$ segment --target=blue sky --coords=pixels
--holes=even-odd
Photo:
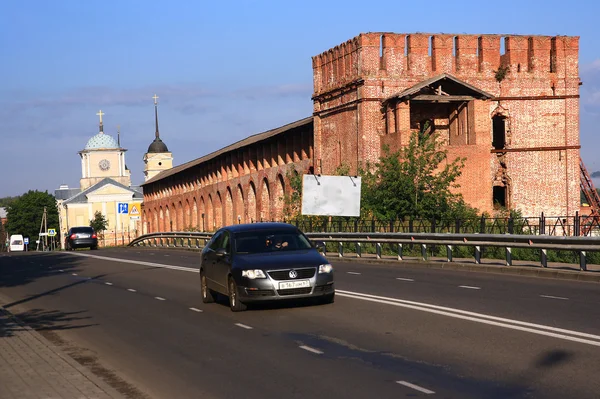
[[[0,138],[1,155],[0,197],[21,194],[30,189],[54,191],[61,183],[77,188],[81,172],[78,152],[97,131],[97,111],[101,108],[104,113],[105,132],[116,136],[117,125],[121,125],[121,138],[134,185],[143,182],[143,155],[154,136],[152,95],[158,93],[161,136],[173,153],[176,165],[197,158],[243,138],[311,115],[312,72],[311,57],[361,33],[369,31],[569,35],[580,35],[581,113],[581,153],[590,171],[600,170],[600,47],[597,17],[600,13],[600,3],[591,1],[571,1],[567,7],[564,1],[443,2],[283,1],[251,1],[216,2],[200,1],[109,0],[98,2],[75,0],[24,0],[0,3]]]

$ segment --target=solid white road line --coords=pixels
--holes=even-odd
[[[109,285],[113,285],[113,283],[107,282],[105,282],[105,284],[111,286]]]
[[[235,323],[236,326],[246,329],[253,329],[253,327],[243,324],[239,323]]]
[[[434,394],[435,392],[430,390],[411,383],[404,381],[395,381],[399,384],[413,389],[421,392],[425,394]]]
[[[325,353],[319,350],[308,346],[303,345],[298,347],[300,348],[307,351],[317,354],[321,354]]]
[[[203,312],[202,310],[195,308],[192,307],[190,308],[189,309],[195,312]]]
[[[160,297],[156,297],[154,298],[161,301],[165,301],[167,299]]]
[[[361,275],[361,273],[355,272],[347,272],[347,274],[357,275]]]
[[[406,278],[395,278],[398,280],[412,282],[414,281],[414,279]]]
[[[128,291],[132,292],[136,292],[136,290],[134,289],[128,289]]]
[[[460,288],[471,289],[475,290],[479,290],[481,289],[480,287],[470,286],[461,285],[461,286],[458,287]]]
[[[196,273],[199,273],[199,269],[178,266],[174,266],[156,263],[142,261],[130,260],[126,259],[114,258],[104,256],[92,255],[81,253],[70,253],[70,255],[85,257],[110,261],[122,263],[128,263],[148,266],[153,267],[163,268],[184,271]]]
[[[340,296],[396,306],[417,310],[480,323],[521,331],[577,342],[600,347],[600,336],[581,332],[509,319],[457,309],[398,299],[359,293],[341,290],[336,290],[336,296]],[[577,338],[579,337],[589,338],[590,339]]]
[[[540,295],[540,297],[554,299],[564,300],[568,300],[570,298],[562,297],[547,295]]]

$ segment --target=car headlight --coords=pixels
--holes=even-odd
[[[326,273],[331,273],[333,270],[333,266],[330,264],[323,264],[319,266],[319,274]]]
[[[243,270],[242,272],[242,276],[251,279],[262,278],[266,278],[266,276],[262,270],[258,269],[255,269],[251,270]]]

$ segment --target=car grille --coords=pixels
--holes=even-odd
[[[247,289],[246,291],[248,296],[251,297],[257,297],[270,296],[274,296],[274,291],[272,290],[249,290]]]
[[[310,287],[307,287],[303,288],[297,288],[293,289],[279,290],[277,291],[280,296],[286,296],[297,295],[308,294],[310,293],[312,288]]]
[[[284,270],[268,271],[269,276],[275,280],[290,280],[289,272],[293,269],[288,269]],[[312,278],[316,272],[316,268],[305,268],[301,269],[294,269],[298,274],[295,279],[301,279]]]

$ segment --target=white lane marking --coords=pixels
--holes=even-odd
[[[73,276],[77,276],[77,273],[72,273]]]
[[[190,307],[192,308],[188,308],[191,310],[195,312],[202,312],[204,311],[196,308]]]
[[[361,275],[361,273],[357,272],[347,272],[347,274],[357,275]]]
[[[246,329],[253,329],[253,327],[243,324],[239,323],[235,323],[236,326]]]
[[[136,292],[136,290],[134,289],[128,289],[128,291],[132,292]]]
[[[396,278],[397,280],[406,281],[413,282],[414,280],[415,279],[405,278]]]
[[[171,255],[165,254],[163,255],[166,257],[170,256]]]
[[[116,262],[123,263],[128,263],[154,267],[171,269],[196,273],[199,273],[199,269],[178,266],[174,266],[156,263],[140,261],[124,259],[114,258],[104,256],[92,255],[81,253],[70,253],[70,255],[77,256],[86,257]]]
[[[113,283],[107,282],[105,282],[105,284],[110,286],[114,284]]]
[[[155,299],[162,301],[165,301],[166,299],[161,297],[157,297],[159,296],[155,297]]]
[[[479,290],[482,288],[474,286],[468,286],[462,285],[458,287],[460,288],[471,289],[475,290]]]
[[[564,300],[568,300],[570,298],[562,297],[547,295],[540,295],[540,297],[554,299]]]
[[[413,389],[421,392],[425,394],[434,394],[435,392],[430,390],[411,383],[404,381],[396,381],[396,383]]]
[[[317,354],[321,354],[325,353],[319,350],[308,346],[303,345],[298,347],[300,348],[307,351]]]
[[[60,269],[59,272],[64,272],[64,270]]]
[[[480,323],[521,331],[577,342],[600,347],[600,336],[571,330],[564,329],[493,316],[457,309],[399,299],[384,297],[341,290],[336,290],[336,295],[357,299],[412,309]],[[577,338],[579,337],[589,338],[590,339]]]

